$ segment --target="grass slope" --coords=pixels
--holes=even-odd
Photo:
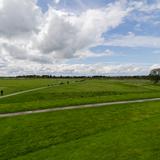
[[[160,155],[160,102],[150,102],[148,103],[122,105],[117,105],[99,108],[83,109],[40,114],[7,118],[0,119],[0,159],[3,160],[11,159],[18,160],[40,160],[38,159],[50,160],[54,159],[59,160],[100,160],[98,159],[105,160],[143,160],[158,159]]]
[[[64,106],[84,104],[91,103],[95,103],[111,101],[127,100],[134,99],[147,98],[160,97],[160,85],[153,85],[150,81],[144,80],[100,80],[96,79],[90,80],[89,79],[84,81],[77,79],[36,79],[34,80],[31,79],[27,80],[1,80],[0,82],[1,88],[7,88],[3,91],[6,93],[14,92],[22,90],[44,86],[52,84],[52,87],[42,90],[31,92],[2,99],[0,99],[0,113],[22,111],[40,109]],[[64,82],[64,84],[60,85],[61,82]],[[69,84],[65,83],[69,80]]]
[[[5,95],[6,94],[9,94],[21,91],[30,89],[35,88],[42,87],[48,85],[48,84],[56,82],[56,80],[52,81],[54,80],[48,79],[0,79],[0,90],[4,90]]]

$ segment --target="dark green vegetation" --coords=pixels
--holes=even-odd
[[[156,84],[160,81],[160,76],[158,75],[150,75],[150,79]]]
[[[126,100],[146,98],[160,97],[160,84],[154,84],[148,80],[138,80],[134,79],[126,80],[118,80],[96,79],[18,79],[13,80],[7,79],[9,80],[3,79],[5,80],[0,80],[0,90],[3,89],[5,95],[11,93],[24,90],[50,85],[49,88],[10,97],[2,99],[0,99],[0,113],[9,112],[14,112],[18,111],[31,110],[46,108],[59,107],[64,106],[84,104],[91,103],[95,103],[113,101]]]
[[[105,107],[88,109],[84,109],[65,111],[56,112],[7,118],[0,118],[0,160],[51,160],[55,159],[56,160],[158,160],[160,156],[160,102],[150,102],[146,103],[123,105],[117,105]]]

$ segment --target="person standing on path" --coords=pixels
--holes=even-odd
[[[1,96],[3,96],[3,90],[1,90]]]

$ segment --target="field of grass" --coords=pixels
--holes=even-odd
[[[149,102],[147,103],[117,105],[97,108],[73,110],[39,114],[14,117],[10,118],[0,118],[0,160],[54,160],[60,160],[158,160],[160,156],[160,102]]]
[[[144,160],[159,159],[160,155],[160,102],[149,102],[145,103],[118,105],[97,108],[70,110],[53,112],[6,118],[0,118],[0,160],[57,160],[131,160]],[[146,98],[160,97],[160,84],[154,84],[147,80],[118,80],[96,79],[11,79],[0,79],[0,89],[4,90],[5,95],[25,90],[48,86],[48,88],[0,99],[0,113],[12,112],[64,106],[84,104],[126,100]]]
[[[147,98],[160,97],[160,85],[155,85],[151,82],[147,80],[118,80],[96,79],[85,79],[87,80],[79,79],[21,79],[17,80],[11,79],[5,80],[7,79],[0,79],[0,89],[4,90],[5,95],[8,94],[24,90],[41,87],[50,85],[50,87],[46,89],[36,91],[10,97],[2,99],[0,99],[0,113],[12,112],[21,111],[41,109],[48,108],[65,106],[74,105],[105,102],[111,101],[128,100],[134,99]],[[66,82],[69,81],[69,84]],[[63,84],[59,84],[62,82]]]
[[[16,92],[30,89],[35,88],[44,87],[42,86],[47,86],[48,84],[52,84],[53,80],[47,79],[20,79],[19,80],[15,79],[11,79],[7,78],[9,79],[0,79],[0,90],[4,90],[4,93],[7,94],[13,93]],[[56,80],[53,81],[56,83]]]

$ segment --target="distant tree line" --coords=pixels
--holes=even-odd
[[[150,79],[150,76],[63,76],[47,75],[23,75],[19,76],[16,76],[16,78],[49,78],[47,79],[54,78],[82,78],[97,79]]]

